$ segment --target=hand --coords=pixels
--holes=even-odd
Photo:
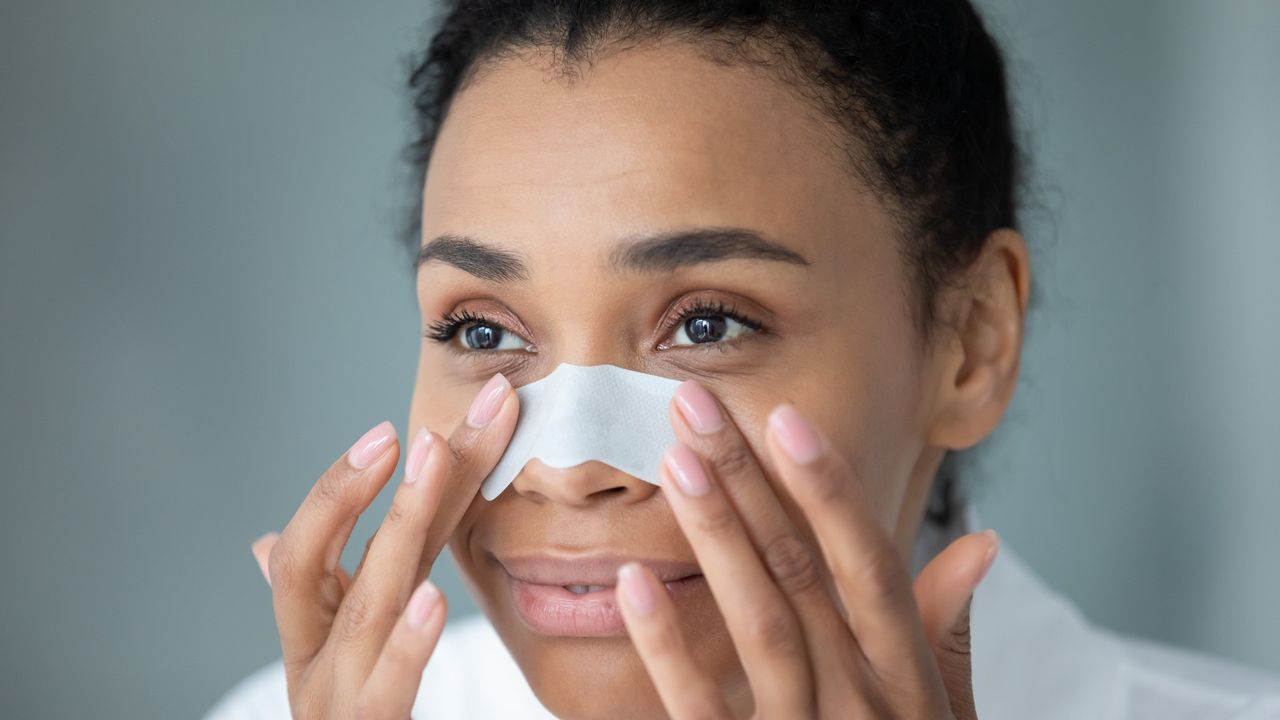
[[[992,531],[963,536],[938,555],[913,582],[894,544],[867,507],[862,486],[843,457],[790,405],[779,406],[769,417],[766,444],[778,478],[772,483],[786,492],[812,528],[818,547],[814,550],[791,521],[762,466],[718,402],[695,381],[683,383],[672,400],[671,417],[679,440],[665,455],[660,484],[680,526],[688,538],[719,607],[750,684],[756,718],[854,717],[970,720],[975,718],[968,639],[969,598],[994,559],[998,540]],[[667,712],[674,718],[731,718],[730,705],[713,678],[695,663],[679,627],[675,606],[653,574],[637,563],[619,570],[618,593],[624,621]]]
[[[445,624],[446,601],[426,577],[445,543],[508,442],[518,415],[518,398],[505,378],[498,374],[479,392],[466,419],[448,439],[421,428],[408,454],[405,477],[384,520],[367,544],[354,575],[348,574],[338,562],[357,519],[385,485],[397,465],[399,448],[393,427],[385,422],[371,430],[321,476],[282,533],[265,535],[253,544],[253,551],[271,588],[275,615],[280,634],[290,707],[295,718],[408,719],[425,667]]]

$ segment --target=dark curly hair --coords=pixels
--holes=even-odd
[[[411,58],[410,83],[416,132],[406,152],[415,177],[413,206],[404,237],[415,253],[420,241],[421,192],[435,139],[453,98],[490,62],[533,50],[550,50],[556,73],[571,79],[603,55],[649,42],[672,40],[686,43],[714,63],[768,67],[843,131],[835,145],[848,157],[850,170],[875,193],[896,219],[901,252],[916,288],[912,318],[928,338],[936,324],[936,297],[975,259],[992,230],[1016,226],[1021,159],[1012,124],[1003,57],[969,0],[454,0],[445,4],[427,49]],[[928,515],[935,522],[950,521],[955,453],[948,453]]]

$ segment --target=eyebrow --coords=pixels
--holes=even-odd
[[[798,253],[754,230],[731,227],[711,227],[692,230],[675,231],[625,240],[610,253],[609,266],[616,271],[668,272],[691,265],[734,259],[757,259],[808,266],[810,262]],[[415,270],[431,260],[443,262],[487,281],[498,282],[527,279],[529,274],[527,266],[518,254],[464,235],[445,234],[432,239],[419,250],[414,264]]]
[[[669,272],[689,265],[733,259],[757,259],[809,266],[809,261],[798,253],[754,230],[730,227],[712,227],[670,232],[626,242],[611,253],[610,264],[614,269],[653,272]]]
[[[470,237],[452,234],[445,234],[435,238],[421,247],[414,263],[415,270],[430,261],[435,260],[448,264],[482,279],[495,283],[514,280],[523,280],[528,278],[527,266],[516,253],[487,244]]]

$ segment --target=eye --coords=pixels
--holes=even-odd
[[[462,347],[472,350],[496,351],[505,350],[520,350],[527,349],[529,345],[518,336],[496,325],[483,322],[467,325],[462,331],[460,335]]]
[[[451,313],[431,325],[425,334],[428,338],[440,343],[453,344],[459,352],[527,351],[532,349],[531,344],[518,335],[496,322],[468,312],[459,314]]]
[[[759,324],[720,304],[713,307],[705,306],[691,308],[683,313],[677,321],[671,342],[667,343],[668,347],[712,344],[728,341],[759,330]]]

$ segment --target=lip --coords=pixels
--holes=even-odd
[[[545,635],[579,637],[605,637],[623,635],[626,631],[616,598],[615,587],[618,568],[631,560],[643,564],[661,580],[674,598],[682,597],[706,585],[697,564],[669,560],[641,558],[610,554],[578,555],[533,554],[529,555],[494,557],[507,574],[513,603],[520,617],[532,631]],[[566,589],[566,585],[602,586],[599,590],[579,594]]]

